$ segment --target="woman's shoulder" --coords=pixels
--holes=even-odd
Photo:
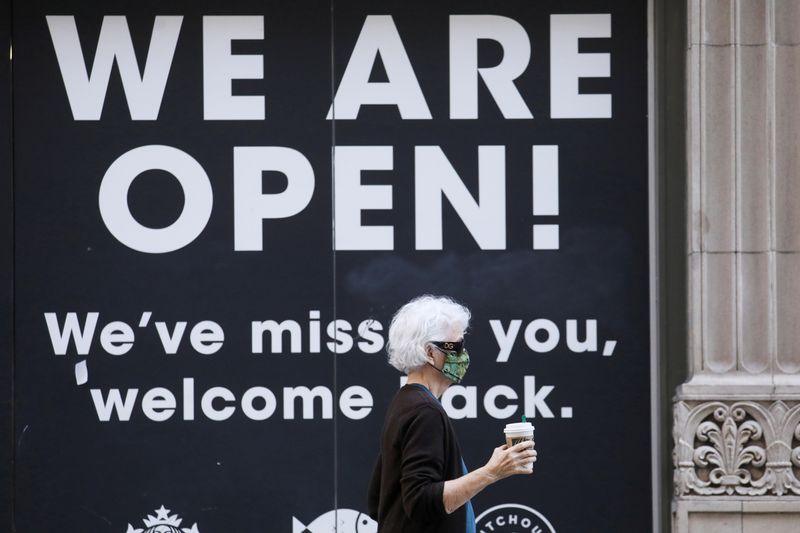
[[[445,413],[441,403],[432,395],[428,389],[421,385],[415,384],[406,384],[397,391],[395,397],[391,403],[390,410],[398,414],[406,414],[414,416],[427,416],[442,417]]]
[[[449,425],[447,415],[439,401],[425,388],[412,385],[406,385],[397,392],[387,411],[384,426],[384,437],[389,442],[397,443],[408,439],[410,435],[424,434],[430,437],[437,434],[449,434]]]
[[[422,405],[441,406],[440,402],[434,396],[424,385],[417,383],[407,383],[398,390],[396,397],[401,400],[407,403],[414,403]]]

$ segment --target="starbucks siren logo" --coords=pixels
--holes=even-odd
[[[145,529],[139,528],[135,528],[129,524],[126,533],[199,533],[196,522],[191,528],[178,528],[181,524],[182,520],[177,514],[170,516],[170,510],[165,508],[162,504],[161,508],[155,510],[156,516],[148,515],[143,521]]]
[[[529,507],[519,504],[503,504],[491,508],[480,514],[476,520],[477,533],[555,533],[555,530],[548,520],[539,512]]]

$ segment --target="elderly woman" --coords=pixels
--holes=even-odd
[[[470,311],[448,298],[425,295],[410,301],[396,313],[391,323],[387,348],[391,365],[408,375],[407,384],[399,390],[388,407],[381,436],[380,452],[369,487],[369,514],[377,520],[381,533],[408,532],[466,533],[475,531],[475,519],[470,499],[487,486],[510,475],[532,473],[530,465],[536,458],[533,442],[528,441],[509,447],[505,445],[495,448],[486,465],[468,473],[455,432],[439,399],[451,383],[461,383],[469,364],[469,356],[464,347],[464,335],[469,325]]]

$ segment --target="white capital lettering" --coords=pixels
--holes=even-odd
[[[512,18],[494,15],[450,15],[450,117],[454,119],[478,119],[478,76],[482,78],[504,117],[511,119],[532,119],[532,115],[515,85],[513,81],[524,72],[528,65],[531,53],[530,41],[524,28]],[[492,67],[478,68],[478,42],[481,38],[495,40],[503,48],[503,57],[500,63]]]
[[[403,119],[432,119],[430,112],[392,17],[388,15],[368,15],[366,19],[345,70],[335,96],[334,101],[326,116],[327,120],[355,120],[362,105],[396,105]],[[379,53],[388,78],[388,82],[369,82],[369,76]]]
[[[479,202],[475,201],[439,146],[416,146],[415,151],[415,214],[416,248],[423,250],[441,250],[443,246],[442,225],[442,195],[446,196],[481,249],[506,249],[505,186],[505,148],[501,146],[478,146],[478,159]]]
[[[612,100],[610,94],[579,94],[579,78],[602,77],[610,77],[610,53],[578,53],[578,42],[580,38],[611,38],[611,14],[570,14],[568,15],[551,15],[550,20],[551,44],[551,117],[567,119],[574,118],[612,118]]]
[[[234,246],[236,251],[259,251],[263,249],[263,219],[289,218],[302,211],[310,203],[315,187],[314,172],[308,160],[299,151],[286,147],[260,146],[256,147],[234,147]],[[263,171],[275,171],[284,174],[287,180],[287,188],[280,193],[270,194],[262,194],[262,175]]]
[[[101,216],[108,230],[123,244],[137,251],[148,253],[166,253],[182,248],[194,240],[204,229],[210,217],[213,201],[213,194],[208,176],[198,162],[188,154],[173,147],[158,145],[149,145],[130,150],[113,162],[102,179],[99,191],[99,206]],[[141,225],[131,214],[127,199],[130,186],[135,178],[145,171],[159,169],[172,174],[179,182],[183,190],[185,201],[183,211],[175,222],[165,228],[151,228]]]
[[[157,120],[166,84],[169,74],[182,22],[183,16],[156,16],[147,57],[142,76],[136,59],[126,16],[104,16],[95,55],[90,75],[87,71],[74,16],[47,16],[46,19],[74,119],[79,120],[100,120],[113,65],[116,60],[132,120]]]
[[[362,185],[361,174],[363,170],[393,170],[393,146],[335,146],[334,150],[335,172],[334,176],[335,192],[335,244],[337,250],[392,250],[394,246],[392,226],[362,226],[361,221],[361,212],[366,209],[383,210],[392,208],[392,187],[388,185]]]
[[[265,120],[265,97],[257,95],[232,95],[232,80],[237,79],[264,79],[264,67],[263,56],[259,54],[245,55],[231,53],[231,44],[232,40],[262,40],[264,36],[264,16],[203,16],[203,64],[204,120]]]

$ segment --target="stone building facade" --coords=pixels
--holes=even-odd
[[[687,0],[686,86],[686,286],[688,377],[676,390],[673,405],[673,469],[672,532],[739,533],[800,531],[800,206],[800,0]]]

